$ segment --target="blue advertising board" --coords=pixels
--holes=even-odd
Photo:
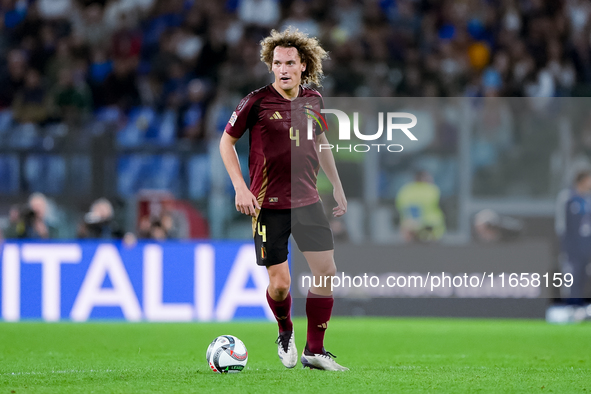
[[[0,247],[0,295],[2,320],[9,321],[31,319],[48,321],[71,320],[80,322],[95,319],[121,319],[129,321],[227,321],[235,319],[274,319],[267,305],[265,294],[268,278],[266,270],[256,265],[253,242],[216,241],[212,242],[166,242],[156,243],[140,242],[132,247],[119,242],[80,241],[76,242],[19,242],[7,241]]]

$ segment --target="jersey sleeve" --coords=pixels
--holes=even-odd
[[[317,122],[313,122],[314,133],[316,136],[320,135],[325,132],[326,122],[323,115],[321,114],[321,110],[325,108],[324,101],[322,95],[317,91],[313,89],[310,89],[310,95],[313,100],[312,106],[316,116],[319,121],[321,125],[320,127]]]
[[[235,138],[240,138],[246,131],[250,127],[249,122],[250,115],[252,110],[255,99],[253,98],[253,94],[249,94],[248,96],[244,97],[238,105],[235,110],[232,114],[225,128],[225,132]]]

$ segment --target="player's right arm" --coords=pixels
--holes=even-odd
[[[220,142],[220,153],[226,169],[230,177],[236,193],[235,200],[236,209],[241,213],[252,216],[256,216],[256,209],[260,209],[260,205],[255,197],[251,192],[247,186],[242,175],[237,153],[235,147],[238,138],[233,137],[226,132],[224,132]]]

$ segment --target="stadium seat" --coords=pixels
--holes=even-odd
[[[210,158],[208,154],[202,154],[200,155],[194,155],[189,158],[186,163],[187,167],[188,181],[189,182],[188,189],[189,198],[200,200],[206,198],[210,191]]]
[[[26,182],[29,187],[30,191],[38,191],[50,195],[59,195],[63,193],[66,179],[66,163],[63,156],[46,154],[31,154],[26,159],[24,165],[24,177]]]
[[[158,135],[158,119],[156,111],[149,107],[138,107],[131,110],[126,124],[117,134],[117,144],[121,147],[129,148],[141,146],[146,140],[148,136],[153,136]]]
[[[176,194],[179,190],[180,162],[178,158],[174,155],[156,155],[135,154],[131,155],[123,155],[119,157],[117,171],[118,175],[117,186],[117,190],[120,195],[124,197],[130,197],[134,195],[141,189],[150,189],[169,190]]]
[[[0,155],[0,194],[15,194],[18,192],[19,184],[19,166],[18,159],[16,155]]]

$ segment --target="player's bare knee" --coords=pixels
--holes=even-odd
[[[286,286],[280,286],[282,287],[273,288],[269,288],[269,293],[271,297],[272,298],[276,301],[281,301],[285,299],[289,293],[289,286],[285,287]]]
[[[326,277],[331,277],[335,275],[336,275],[336,266],[333,262],[329,264],[325,264],[319,267],[318,267],[314,270],[314,274],[319,276]]]
[[[285,280],[283,280],[279,283],[278,284],[276,288],[279,293],[280,291],[283,295],[284,293],[286,296],[290,289],[290,284],[291,284],[289,279]]]
[[[271,282],[269,286],[269,292],[272,298],[276,300],[280,300],[285,299],[290,290],[291,281],[289,277],[278,277],[280,276],[271,278]]]
[[[336,275],[336,266],[333,262],[327,270],[327,275],[332,277],[332,276]]]

